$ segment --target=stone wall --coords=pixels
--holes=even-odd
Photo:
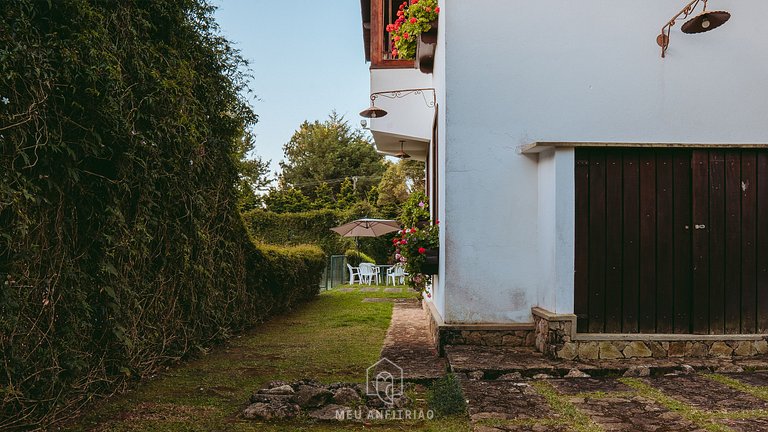
[[[443,348],[448,345],[504,346],[509,347],[534,346],[536,333],[533,324],[487,325],[480,324],[476,325],[468,324],[456,325],[446,324],[440,319],[431,303],[426,301],[422,303],[429,322],[429,329],[436,342],[440,355],[444,355]]]
[[[697,358],[709,357],[718,358],[744,357],[768,354],[768,343],[765,336],[746,336],[725,335],[698,337],[694,335],[622,335],[606,334],[601,341],[600,335],[576,335],[576,317],[572,314],[554,314],[540,308],[532,308],[536,332],[535,343],[536,349],[550,357],[571,360],[592,360],[601,359],[610,360],[636,358],[692,357]]]

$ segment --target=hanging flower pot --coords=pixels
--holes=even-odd
[[[425,254],[425,261],[421,269],[424,274],[434,275],[438,274],[439,270],[439,248],[432,249],[426,249]]]

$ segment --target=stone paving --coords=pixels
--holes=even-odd
[[[601,431],[652,432],[724,432],[729,431],[768,432],[768,358],[757,357],[747,360],[666,358],[633,360],[580,362],[552,360],[530,349],[474,346],[454,346],[445,348],[448,368],[458,376],[468,404],[468,412],[473,430],[479,432],[597,432]],[[416,301],[394,304],[392,319],[381,355],[402,367],[406,380],[431,380],[444,375],[447,365],[434,348],[424,313]]]
[[[461,384],[469,406],[469,413],[475,432],[519,431],[574,431],[578,432],[617,431],[679,432],[732,431],[766,432],[768,428],[768,387],[743,384],[738,388],[716,381],[722,377],[743,383],[742,378],[753,376],[751,372],[730,375],[700,374],[640,378],[607,378],[523,379],[516,381],[492,380],[473,380],[461,375]]]
[[[402,369],[404,379],[414,381],[427,381],[442,377],[446,374],[446,362],[444,358],[439,357],[428,328],[428,322],[419,302],[415,300],[394,304],[391,322],[384,343],[381,356],[393,362]]]

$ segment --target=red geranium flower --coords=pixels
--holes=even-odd
[[[421,254],[425,254],[426,250],[424,247],[420,247],[418,250],[418,253]]]
[[[414,17],[413,17],[411,18],[410,19],[410,23],[415,24],[418,22],[418,19]]]
[[[411,4],[413,5],[418,3],[419,0],[411,0]]]
[[[409,34],[407,32],[403,34],[403,37],[407,39],[409,38]]]
[[[438,13],[438,15],[440,11],[440,7],[439,6],[435,8],[435,13]]]
[[[432,11],[431,7],[427,6],[424,8],[426,12],[430,12]]]

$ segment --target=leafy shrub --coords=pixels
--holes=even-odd
[[[454,374],[447,374],[446,376],[434,381],[428,392],[427,401],[430,408],[439,416],[462,415],[466,413],[467,405],[458,380]]]
[[[148,375],[162,365],[185,358],[316,293],[322,267],[322,252],[315,248],[280,249],[256,247],[249,238],[237,209],[238,193],[237,142],[256,117],[239,96],[243,86],[238,55],[217,32],[210,7],[202,0],[157,0],[146,2],[117,2],[16,0],[0,6],[0,20],[8,30],[0,33],[0,313],[0,430],[48,428],[55,419],[69,415],[85,401],[123,389],[127,381]]]
[[[297,213],[276,213],[258,209],[244,213],[243,218],[252,236],[259,241],[267,244],[286,245],[314,244],[321,248],[326,255],[334,255],[343,254],[346,250],[354,245],[354,238],[343,237],[329,229],[338,226],[351,220],[346,212],[334,210],[320,210]]]
[[[362,252],[350,249],[345,252],[346,259],[349,264],[353,266],[359,266],[360,262],[377,263],[374,259]]]
[[[350,237],[342,237],[330,229],[356,219],[370,216],[370,206],[362,205],[353,206],[350,210],[333,210],[327,209],[296,213],[277,213],[261,210],[253,210],[243,214],[243,218],[250,233],[258,241],[266,244],[285,245],[312,244],[321,248],[326,255],[342,255],[349,249],[355,248],[355,239]],[[377,237],[360,237],[358,241],[360,251],[368,255],[371,262],[387,262],[391,255],[391,241],[393,234]]]

